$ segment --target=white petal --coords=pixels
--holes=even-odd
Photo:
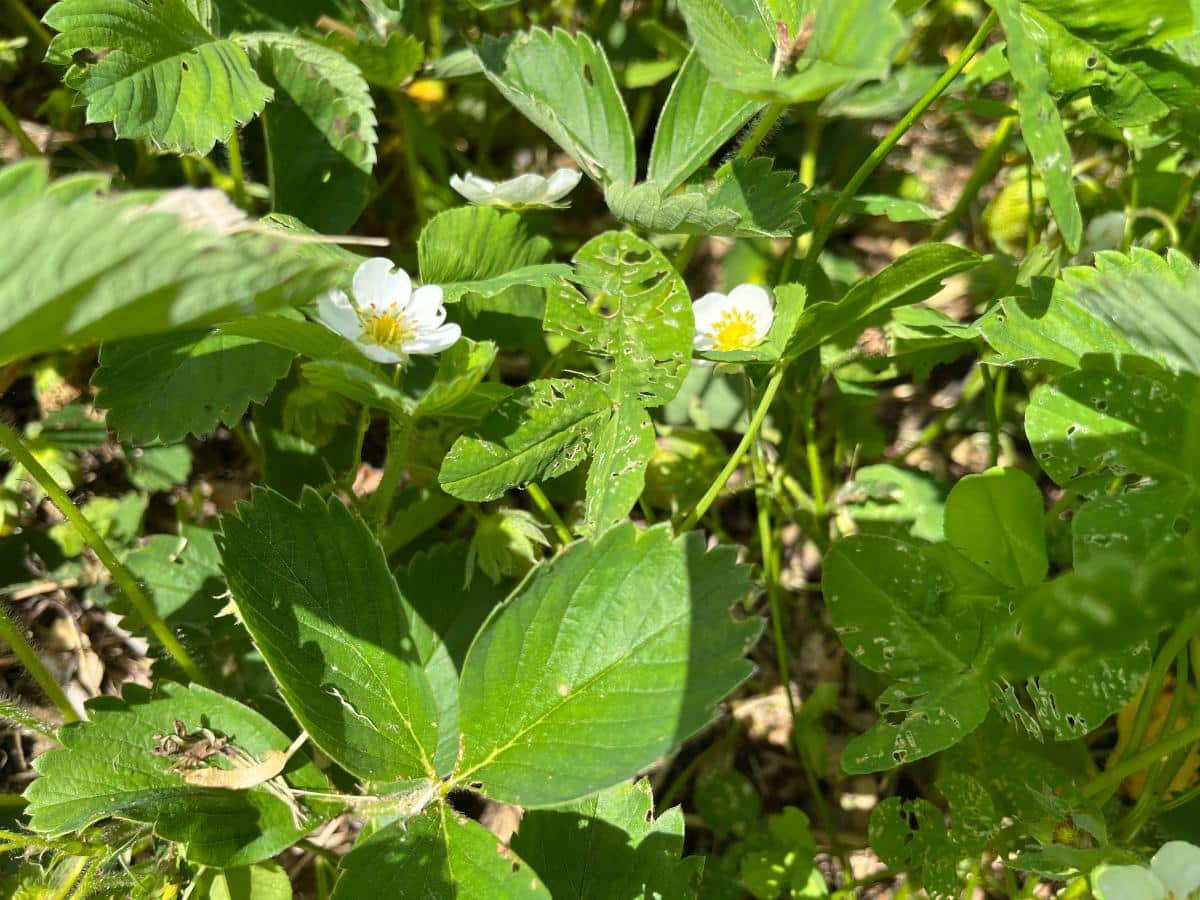
[[[695,350],[700,351],[709,351],[715,349],[715,344],[707,332],[697,331],[694,337],[693,345]]]
[[[366,260],[358,268],[353,278],[352,287],[355,302],[361,309],[382,310],[393,305],[402,308],[407,305],[411,295],[411,281],[408,275],[403,269],[395,267],[391,260],[377,257]]]
[[[1093,879],[1096,895],[1103,900],[1167,900],[1167,891],[1163,884],[1149,869],[1139,866],[1126,865],[1122,866],[1104,867]]]
[[[579,170],[567,168],[559,168],[547,179],[546,194],[546,200],[550,202],[558,201],[573,190],[581,180],[583,174]]]
[[[767,291],[758,285],[750,284],[742,284],[733,289],[729,295],[729,300],[735,308],[749,312],[753,316],[755,337],[759,340],[764,339],[769,331],[774,319],[774,313],[770,297]]]
[[[704,295],[695,302],[692,307],[697,332],[707,332],[724,314],[731,305],[728,297],[724,294],[716,292],[711,292]]]
[[[492,198],[496,185],[491,180],[477,176],[469,172],[464,177],[452,176],[450,180],[450,186],[461,195],[470,201],[477,204],[486,205],[492,202]]]
[[[537,174],[527,173],[502,182],[496,186],[495,197],[507,205],[518,206],[535,205],[547,202],[547,179]]]
[[[1179,900],[1196,896],[1193,892],[1200,892],[1200,848],[1184,841],[1172,841],[1163,845],[1151,860],[1151,868],[1168,890]]]
[[[377,344],[355,341],[356,345],[360,352],[368,358],[374,361],[384,363],[398,363],[403,361],[403,356],[387,348]]]
[[[443,296],[442,287],[435,285],[424,285],[416,290],[413,294],[406,311],[406,317],[415,324],[419,332],[423,332],[435,329],[445,321],[446,311],[443,302]]]
[[[320,296],[317,301],[317,308],[320,321],[327,327],[339,334],[352,340],[359,336],[363,329],[361,321],[348,296],[342,290],[332,290]]]
[[[404,344],[402,349],[407,353],[421,355],[430,355],[442,352],[458,341],[461,336],[461,329],[459,325],[451,323],[441,326],[435,330],[422,335]]]

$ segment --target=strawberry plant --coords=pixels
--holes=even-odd
[[[1200,208],[1200,3],[1177,0],[636,0],[620,3],[405,0],[9,0],[0,42],[0,436],[2,886],[11,897],[593,898],[599,900],[918,896],[1200,897]]]

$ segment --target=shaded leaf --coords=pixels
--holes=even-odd
[[[282,696],[317,746],[353,774],[377,780],[436,775],[432,759],[439,741],[436,698],[413,644],[411,611],[389,570],[381,548],[363,521],[337,500],[325,501],[314,491],[306,488],[298,506],[277,493],[262,489],[222,519],[221,550],[223,571],[241,617],[280,686]]]

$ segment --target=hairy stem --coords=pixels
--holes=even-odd
[[[0,422],[0,443],[18,464],[26,469],[64,516],[78,532],[88,546],[109,572],[113,580],[137,615],[147,626],[189,679],[204,684],[207,679],[189,653],[159,614],[145,591],[108,545],[79,508],[27,448],[16,432],[6,424]]]
[[[233,199],[238,206],[244,209],[248,207],[248,198],[246,189],[244,169],[240,146],[240,133],[235,129],[227,143],[228,159],[230,172],[229,173],[233,183]]]
[[[6,609],[0,609],[0,640],[7,644],[25,669],[35,681],[67,722],[79,721],[80,717],[66,696],[63,690],[26,637],[23,629]]]
[[[787,108],[787,104],[779,103],[770,105],[759,118],[751,131],[732,159],[719,168],[715,177],[720,178],[730,171],[734,162],[748,158],[754,154],[762,143],[772,131]],[[673,264],[676,270],[682,274],[688,265],[705,236],[701,234],[690,235],[676,255]]]
[[[810,271],[818,259],[826,243],[835,229],[842,214],[859,189],[906,133],[929,107],[949,86],[983,45],[998,20],[997,13],[991,11],[956,60],[943,74],[917,101],[862,164],[836,198],[828,214],[815,231],[812,243],[805,260],[805,268]]]

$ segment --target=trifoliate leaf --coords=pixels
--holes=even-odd
[[[759,621],[735,623],[728,610],[751,589],[744,568],[737,565],[731,548],[706,552],[698,532],[675,538],[662,526],[642,532],[628,521],[543,563],[489,620],[473,644],[463,669],[460,700],[463,753],[457,775],[464,783],[481,783],[488,796],[529,807],[554,805],[577,799],[619,782],[656,760],[713,718],[715,705],[749,674],[751,666],[741,657],[760,629]],[[507,703],[495,703],[495,684],[504,684]]]
[[[88,121],[112,122],[118,138],[150,140],[164,149],[206,155],[217,141],[229,141],[237,128],[259,114],[273,93],[256,75],[243,48],[232,40],[216,38],[197,18],[187,0],[161,0],[152,4],[131,0],[61,0],[47,11],[44,22],[57,32],[47,53],[52,61],[69,61],[81,50],[97,56],[95,63],[71,65],[64,80],[79,92],[88,106]]]

